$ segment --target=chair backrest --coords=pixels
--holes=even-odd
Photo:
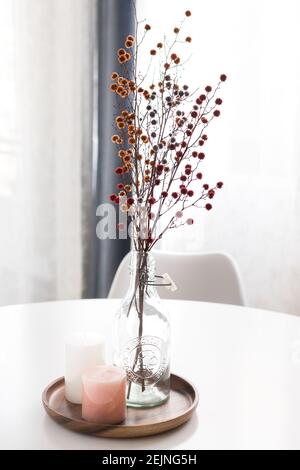
[[[231,256],[223,253],[209,253],[205,254],[197,253],[175,253],[159,251],[154,251],[157,268],[157,274],[161,274],[168,273],[177,285],[178,290],[173,292],[162,287],[158,288],[160,298],[191,300],[195,300],[240,305],[245,305],[245,299],[241,280],[237,266]],[[125,294],[128,288],[129,278],[129,266],[130,254],[127,254],[121,262],[113,280],[108,298],[122,298]]]

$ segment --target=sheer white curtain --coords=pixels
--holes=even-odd
[[[82,181],[88,164],[91,136],[93,37],[94,2],[90,0],[0,0],[0,218],[1,222],[0,239],[0,304],[80,297],[82,288],[82,252],[83,220],[82,207],[84,198]]]
[[[195,251],[227,251],[235,257],[240,267],[250,305],[300,314],[300,172],[300,47],[300,2],[296,0],[212,0],[205,2],[197,0],[172,0],[158,1],[138,0],[138,16],[151,24],[156,39],[163,39],[163,33],[171,33],[187,8],[192,9],[192,17],[185,25],[193,40],[191,46],[193,56],[186,66],[186,81],[195,86],[213,84],[221,72],[229,75],[222,92],[224,107],[221,118],[209,129],[209,137],[203,171],[208,181],[224,180],[224,189],[218,194],[212,212],[195,212],[196,225],[175,231],[161,243],[163,249]]]

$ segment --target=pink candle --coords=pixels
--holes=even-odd
[[[124,370],[118,367],[102,365],[88,369],[82,376],[82,417],[86,420],[90,422],[109,424],[116,424],[122,422],[126,416],[126,374]]]

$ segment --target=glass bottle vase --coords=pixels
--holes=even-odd
[[[170,387],[170,327],[168,315],[164,309],[156,289],[157,281],[155,274],[155,260],[152,253],[132,251],[130,262],[130,279],[128,292],[122,301],[120,307],[115,316],[114,323],[114,364],[126,370],[128,383],[127,388],[127,405],[134,407],[150,407],[160,405],[168,399]]]

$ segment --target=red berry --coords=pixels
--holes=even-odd
[[[199,140],[198,144],[200,145],[198,146],[203,146],[204,144],[204,140]]]
[[[180,191],[182,193],[180,194],[186,195],[187,193],[187,189],[184,187],[182,187]]]
[[[202,101],[206,100],[206,95],[202,94],[199,96],[200,101],[201,100]]]
[[[120,198],[118,197],[117,196],[114,202],[117,204],[119,204]]]
[[[189,197],[192,197],[194,195],[194,191],[192,190],[188,190],[188,193],[187,193]]]
[[[165,167],[161,164],[158,164],[157,166],[157,170],[158,172],[162,172],[164,168]]]
[[[201,121],[202,123],[207,124],[208,122],[207,118],[203,117],[202,116]]]
[[[115,194],[111,194],[109,197],[110,201],[114,202],[117,196]]]
[[[217,188],[221,189],[223,185],[223,182],[218,182],[216,186],[217,186]]]
[[[162,197],[165,198],[168,196],[168,192],[167,191],[163,191],[161,194]]]
[[[208,86],[205,87],[205,91],[209,93],[210,92],[212,91],[212,87],[208,85]]]
[[[196,118],[198,114],[197,113],[196,111],[192,111],[191,113],[191,117],[194,118]]]
[[[192,154],[192,155],[195,159],[198,155],[197,151],[193,151]]]
[[[115,169],[115,173],[119,175],[122,174],[123,174],[123,168],[122,167],[118,167]]]
[[[173,198],[176,199],[178,198],[178,193],[177,192],[173,192],[172,195]]]
[[[183,174],[180,178],[181,181],[186,181],[187,179],[188,178],[184,175]]]
[[[187,168],[191,169],[191,164],[187,164],[186,163],[185,168]]]
[[[185,170],[185,174],[188,175],[192,174],[191,173],[191,169],[190,168],[186,168]]]
[[[212,204],[208,203],[205,205],[206,210],[211,210],[212,208]]]
[[[127,204],[130,206],[134,204],[134,199],[132,198],[128,198],[127,200]]]
[[[156,201],[156,200],[153,196],[148,199],[149,204],[151,204],[151,205],[155,203]]]
[[[202,137],[202,139],[206,141],[208,138],[209,137],[205,134],[203,134]]]
[[[122,183],[118,183],[117,185],[117,189],[121,190],[124,189],[124,185]]]
[[[196,176],[198,179],[202,179],[202,173],[200,172],[196,174]]]
[[[210,189],[209,188],[209,185],[207,184],[203,184],[203,188],[206,190]]]
[[[221,113],[220,110],[214,110],[213,115],[216,117],[220,116]]]
[[[215,193],[215,191],[211,189],[208,191],[208,195],[209,199],[212,199],[214,197]]]
[[[221,98],[217,98],[215,101],[215,102],[217,105],[221,105],[223,101],[222,100]]]
[[[205,158],[205,154],[203,152],[199,152],[198,154],[198,158],[201,160],[203,160]]]
[[[225,80],[226,82],[227,76],[225,74],[221,74],[220,79],[220,80],[224,82]]]

